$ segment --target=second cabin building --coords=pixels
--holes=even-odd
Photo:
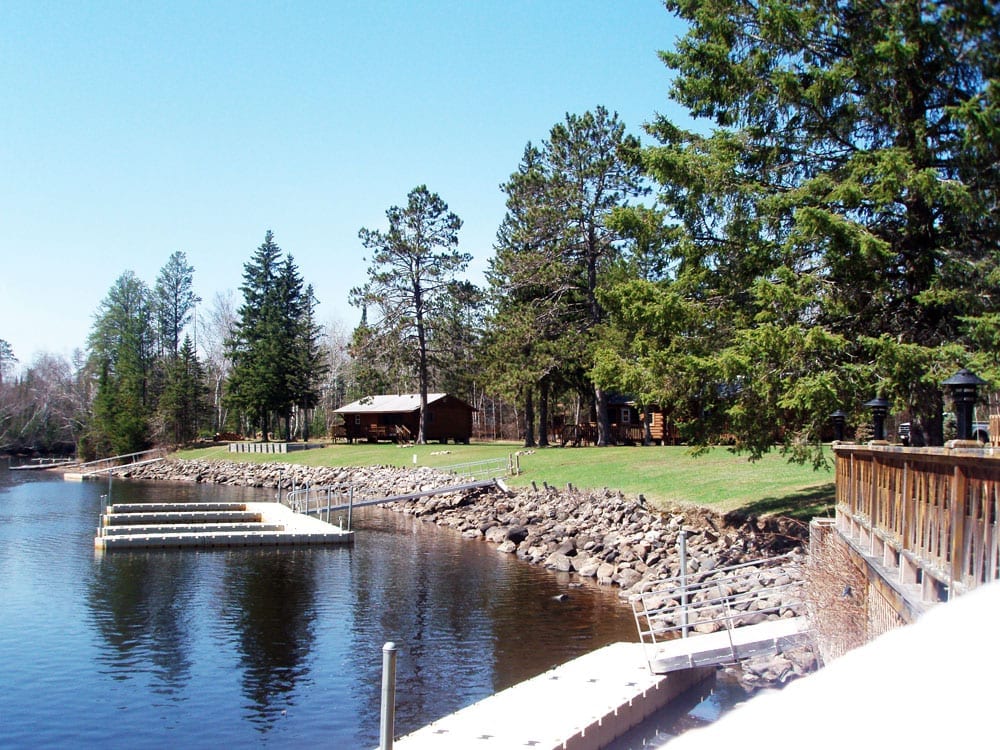
[[[397,395],[377,395],[366,397],[335,410],[344,420],[344,435],[349,442],[360,440],[371,442],[386,440],[397,442],[407,442],[416,440],[419,428],[420,402],[419,394],[401,394]],[[427,409],[425,425],[425,441],[468,443],[472,433],[472,415],[474,408],[462,399],[443,393],[435,393],[427,395]]]

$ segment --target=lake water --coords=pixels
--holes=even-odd
[[[382,646],[388,640],[398,644],[396,736],[614,640],[637,640],[632,615],[611,589],[569,587],[569,579],[494,552],[493,547],[393,512],[371,507],[355,512],[356,545],[350,547],[254,550],[114,552],[96,555],[92,544],[107,482],[74,483],[35,472],[10,472],[0,465],[0,663],[3,669],[0,747],[195,748],[229,746],[372,748],[378,744]],[[242,500],[271,500],[265,491],[217,486],[116,481],[111,489],[114,502]]]

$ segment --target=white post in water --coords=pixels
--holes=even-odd
[[[354,493],[354,486],[350,485],[349,489],[348,502],[347,529],[349,532],[352,527],[352,516]]]
[[[379,750],[392,750],[393,746],[394,725],[395,691],[396,645],[392,642],[387,642],[383,647],[383,663],[380,724],[380,741]]]
[[[686,532],[682,529],[678,535],[678,540],[680,563],[681,607],[682,638],[688,637],[688,602],[687,579],[687,562],[686,539]]]

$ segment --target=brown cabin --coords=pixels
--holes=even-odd
[[[386,440],[397,442],[415,441],[419,428],[420,400],[419,394],[369,396],[339,408],[334,412],[343,416],[345,436],[350,443],[360,439],[371,443]],[[461,399],[444,393],[435,393],[427,395],[427,410],[425,428],[425,439],[443,442],[468,443],[472,432],[472,417],[473,407]]]
[[[607,412],[611,430],[611,440],[613,444],[624,445],[643,445],[646,437],[646,414],[640,411],[635,401],[629,397],[611,396],[608,401]],[[657,406],[651,406],[648,411],[650,421],[649,438],[655,445],[668,445],[677,444],[678,437],[668,413]],[[558,430],[562,445],[584,445],[596,443],[598,434],[596,422],[574,425],[565,425]]]

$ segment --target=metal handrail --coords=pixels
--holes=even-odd
[[[284,504],[296,513],[313,514],[321,517],[325,515],[325,519],[329,524],[332,513],[339,510],[347,510],[347,522],[345,529],[350,531],[351,527],[355,485],[351,483],[341,483],[314,487],[310,485],[297,489],[294,488],[282,496],[279,489],[278,501]],[[326,499],[325,505],[321,502],[324,495]],[[315,498],[315,504],[310,503],[311,498]]]
[[[162,455],[163,451],[158,447],[153,449],[107,457],[77,464],[77,468],[81,469],[85,469],[89,467],[114,461],[118,461],[124,459],[134,459],[128,463],[135,463],[135,457],[156,454]],[[115,466],[122,465],[117,463]],[[97,471],[103,470],[99,468]]]
[[[474,479],[481,476],[490,479],[508,475],[516,475],[519,471],[518,463],[510,455],[505,458],[488,459],[442,467],[438,469],[439,471],[467,477]]]
[[[358,501],[354,500],[355,485],[351,484],[320,487],[307,486],[299,489],[294,489],[282,496],[279,490],[277,497],[278,501],[286,505],[296,512],[307,514],[314,513],[321,516],[325,510],[327,523],[333,511],[347,510],[347,530],[350,530],[352,509],[394,502],[404,502],[438,494],[453,493],[498,486],[500,482],[496,479],[474,481],[458,485],[443,486],[411,493],[375,498],[369,498]],[[346,487],[348,503],[332,504],[332,492],[343,492]],[[327,502],[325,506],[321,505],[318,498],[321,493],[327,493]],[[313,507],[309,501],[312,496],[317,496],[317,504]]]
[[[724,628],[729,631],[744,624],[748,619],[771,615],[789,610],[796,614],[805,613],[802,592],[804,581],[798,577],[788,582],[749,590],[726,592],[731,583],[744,582],[753,575],[752,567],[762,572],[790,563],[796,566],[790,554],[692,574],[682,574],[664,581],[654,589],[630,597],[640,641],[646,645],[653,645],[677,637],[687,637],[689,631],[705,625],[704,630],[713,631]],[[750,603],[780,594],[780,603],[772,606],[749,609]]]

